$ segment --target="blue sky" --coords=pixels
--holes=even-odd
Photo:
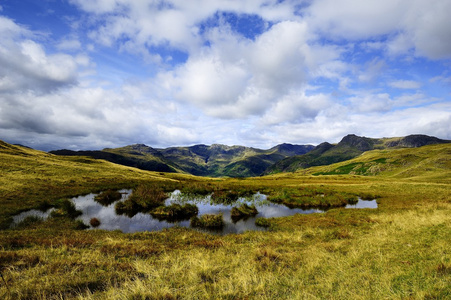
[[[222,0],[40,0],[0,0],[0,139],[44,150],[61,149],[98,149],[142,143],[155,147],[217,143],[268,148],[280,143],[317,144],[324,141],[337,142],[348,133],[371,137],[390,137],[421,133],[451,140],[451,19],[447,16],[451,9],[451,1],[447,0],[317,0],[293,1],[260,0],[244,1]]]

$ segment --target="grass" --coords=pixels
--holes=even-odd
[[[190,219],[190,224],[192,227],[207,228],[212,229],[217,228],[221,228],[225,225],[223,219],[223,215],[221,214],[204,214],[199,217],[195,216]]]
[[[175,203],[168,206],[160,206],[152,210],[150,213],[153,217],[159,220],[166,220],[171,222],[173,221],[186,220],[198,214],[198,209],[196,205],[187,203],[187,204],[182,205]]]
[[[122,194],[118,191],[117,191],[109,189],[107,190],[102,192],[96,196],[95,195],[94,200],[104,206],[107,206],[121,199],[122,198]]]
[[[263,217],[260,217],[256,219],[255,222],[256,225],[262,227],[270,227],[271,223],[268,219]]]
[[[63,157],[56,157],[19,147],[0,144],[1,167],[0,186],[1,221],[8,225],[11,216],[26,209],[51,206],[61,213],[46,220],[29,218],[14,228],[0,230],[0,299],[314,299],[447,299],[451,297],[451,194],[448,164],[447,148],[433,147],[425,149],[385,153],[370,153],[369,162],[389,154],[386,165],[395,158],[403,166],[371,176],[341,175],[314,176],[301,173],[292,173],[256,178],[217,180],[184,175],[146,172],[88,159],[84,162]],[[73,219],[74,209],[64,200],[71,196],[110,189],[133,188],[144,186],[149,190],[167,193],[177,188],[189,190],[259,191],[273,197],[287,195],[294,199],[323,198],[330,194],[337,198],[347,195],[378,199],[378,209],[348,210],[333,207],[325,213],[260,220],[271,225],[269,231],[253,231],[222,236],[209,234],[191,229],[177,227],[160,231],[125,234],[118,231],[80,230],[85,225]]]
[[[250,205],[250,206],[245,203],[244,203],[239,206],[231,208],[231,216],[234,221],[237,221],[243,218],[247,218],[251,216],[254,216],[258,214],[258,210],[256,209],[254,205]]]

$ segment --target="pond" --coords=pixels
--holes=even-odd
[[[223,214],[224,227],[218,230],[202,229],[197,229],[202,231],[221,234],[236,233],[240,233],[250,230],[265,230],[265,228],[255,225],[256,218],[262,217],[266,218],[290,216],[296,214],[302,214],[321,213],[325,210],[317,209],[311,209],[289,208],[283,205],[271,203],[266,199],[266,195],[258,193],[249,198],[241,198],[232,206],[238,206],[244,203],[255,206],[258,211],[257,215],[237,220],[231,217],[232,205],[216,204],[211,203],[211,196],[191,198],[183,195],[176,189],[165,202],[166,205],[177,203],[182,205],[188,203],[194,204],[199,208],[198,216],[209,214]],[[90,224],[91,218],[96,218],[100,221],[100,225],[95,228],[109,230],[119,230],[126,233],[130,233],[144,231],[156,231],[175,226],[191,227],[189,220],[185,220],[172,222],[158,220],[147,213],[138,213],[132,217],[116,214],[114,203],[107,206],[103,206],[94,200],[95,194],[83,195],[72,199],[77,209],[83,213],[78,219],[82,220],[85,224]],[[377,208],[376,200],[360,200],[354,205],[348,205],[344,208]],[[39,214],[37,215],[44,218],[51,212],[43,213],[39,211],[33,210],[15,216],[14,223],[16,224],[22,220],[27,216]],[[118,201],[124,201],[130,194],[132,190],[121,190],[122,199]]]

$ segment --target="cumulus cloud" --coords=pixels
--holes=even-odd
[[[232,33],[228,30],[212,30],[209,36],[212,43],[209,48],[204,48],[200,55],[194,55],[184,64],[171,73],[172,77],[171,89],[178,90],[177,96],[180,100],[189,102],[204,110],[209,115],[226,118],[241,118],[251,115],[260,115],[265,113],[271,106],[293,90],[299,89],[305,85],[309,76],[308,71],[317,69],[317,62],[322,58],[317,54],[313,54],[312,48],[307,43],[308,37],[305,24],[298,22],[289,21],[278,23],[254,40],[245,39]]]
[[[6,92],[31,89],[36,90],[46,91],[75,82],[77,78],[77,61],[72,56],[61,53],[51,54],[46,53],[42,45],[32,40],[34,34],[26,29],[16,24],[11,20],[0,16],[0,34],[2,38],[0,41],[0,64],[2,67],[0,70],[0,92]]]
[[[309,17],[309,22],[314,29],[332,39],[358,40],[363,39],[379,39],[384,40],[388,35],[389,39],[386,49],[393,54],[404,54],[413,48],[418,55],[434,59],[447,58],[451,57],[451,21],[447,13],[451,8],[451,2],[444,0],[439,0],[432,3],[420,0],[403,0],[399,1],[383,0],[372,0],[363,2],[358,0],[315,0],[306,10]]]
[[[451,1],[437,0],[431,3],[420,0],[379,1],[338,0],[288,1],[268,0],[245,1],[119,0],[69,0],[84,16],[74,22],[70,33],[52,39],[0,15],[0,136],[48,150],[62,146],[73,149],[113,147],[133,143],[146,143],[152,146],[164,146],[203,143],[242,144],[268,148],[282,142],[307,143],[334,142],[350,132],[368,136],[398,136],[416,132],[451,138],[444,128],[450,128],[449,88],[447,95],[431,87],[449,86],[449,75],[441,64],[451,57],[451,22],[446,13],[451,10]],[[438,62],[429,68],[429,74],[422,74],[418,65],[424,62]],[[258,23],[255,31],[238,25],[252,26],[250,18]]]

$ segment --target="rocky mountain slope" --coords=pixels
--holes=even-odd
[[[397,148],[414,148],[428,145],[450,143],[451,141],[425,135],[410,135],[405,137],[393,138],[375,138],[361,137],[351,134],[344,137],[338,144],[334,145],[326,142],[319,145],[307,154],[289,157],[282,160],[269,167],[263,174],[271,174],[283,172],[291,172],[315,166],[322,166],[349,160],[358,156],[367,151],[374,150],[379,150]]]
[[[50,151],[50,153],[58,155],[74,155],[87,156],[99,159],[104,159],[116,163],[147,170],[165,172],[181,172],[201,176],[206,176],[219,177],[223,176],[236,177],[245,177],[261,175],[268,167],[281,160],[290,156],[304,154],[314,148],[314,146],[308,145],[302,145],[282,144],[266,150],[241,146],[230,146],[215,144],[210,146],[204,145],[196,145],[188,147],[173,147],[161,149],[154,148],[141,144],[136,144],[118,148],[108,148],[96,151],[80,151],[62,150]]]

